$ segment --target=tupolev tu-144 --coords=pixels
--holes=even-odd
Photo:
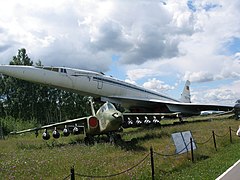
[[[130,111],[130,113],[125,113],[124,121],[131,121],[130,118],[137,114],[144,116],[146,121],[155,121],[157,115],[169,115],[168,113],[175,115],[199,115],[202,111],[206,110],[229,111],[233,110],[233,106],[228,106],[213,104],[203,104],[191,103],[190,92],[189,86],[191,82],[187,81],[179,100],[160,93],[155,91],[149,90],[142,87],[125,82],[99,72],[63,67],[43,67],[27,66],[5,65],[0,65],[0,73],[24,80],[49,86],[54,87],[84,95],[90,96],[94,98],[99,99],[104,102],[107,102],[115,104],[119,104]],[[155,117],[151,120],[148,119],[148,115]]]
[[[191,82],[187,81],[182,94],[180,100],[164,95],[158,92],[146,89],[142,87],[125,82],[103,74],[103,73],[77,69],[62,67],[39,67],[27,66],[5,65],[0,65],[0,73],[24,80],[51,86],[84,95],[91,96],[95,98],[99,98],[103,101],[113,102],[111,103],[121,104],[124,108],[128,109],[132,112],[160,112],[164,113],[171,112],[181,112],[182,114],[197,115],[202,111],[207,110],[229,111],[234,107],[229,106],[217,105],[201,104],[191,103],[189,86]]]

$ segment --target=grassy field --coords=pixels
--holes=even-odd
[[[151,169],[149,151],[150,147],[153,147],[154,152],[165,154],[175,154],[175,149],[171,135],[175,132],[191,130],[194,140],[198,143],[197,148],[194,152],[195,163],[191,163],[191,153],[187,153],[175,156],[161,156],[154,153],[155,175],[155,179],[214,179],[224,172],[230,166],[240,158],[240,139],[236,136],[234,132],[238,128],[240,122],[232,119],[226,119],[218,118],[208,122],[188,123],[180,125],[149,129],[138,128],[134,129],[125,129],[122,134],[124,142],[117,145],[113,145],[106,143],[100,143],[93,146],[86,146],[80,142],[82,137],[71,136],[66,138],[64,137],[57,140],[51,139],[47,141],[42,140],[41,137],[35,138],[34,133],[21,136],[14,136],[9,137],[5,140],[0,140],[0,179],[63,179],[70,174],[70,169],[73,165],[77,174],[75,179],[85,179],[79,174],[91,176],[102,176],[116,174],[134,166],[140,162],[145,158],[145,160],[132,170],[117,176],[114,176],[107,179],[151,179]],[[217,151],[215,150],[212,137],[213,129],[216,134]],[[232,130],[233,143],[230,143],[229,132],[229,125],[234,131]],[[206,144],[201,144],[201,142],[205,142],[209,140]]]

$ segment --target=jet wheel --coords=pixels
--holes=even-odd
[[[86,145],[94,145],[94,138],[91,136],[86,136],[84,139],[85,146]]]
[[[122,140],[121,137],[121,135],[119,134],[111,134],[107,137],[109,137],[109,140],[110,144],[115,144],[120,141]]]

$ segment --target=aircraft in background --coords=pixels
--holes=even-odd
[[[240,99],[238,100],[237,100],[235,105],[234,108],[235,119],[237,120],[240,119]]]
[[[114,105],[108,102],[104,103],[95,114],[92,100],[90,99],[92,114],[91,116],[74,119],[47,125],[39,127],[10,133],[11,134],[20,134],[30,132],[35,132],[37,137],[39,130],[44,130],[42,137],[45,141],[50,139],[50,135],[48,131],[50,129],[54,129],[52,132],[52,136],[56,139],[60,137],[59,129],[63,131],[63,136],[69,136],[70,132],[75,135],[81,134],[85,134],[84,142],[88,145],[94,144],[94,136],[99,135],[107,135],[109,142],[115,142],[122,137],[117,133],[120,129],[122,125],[123,121],[123,117],[122,113],[117,110]]]
[[[155,91],[149,90],[142,87],[125,82],[106,75],[102,73],[91,71],[70,68],[62,67],[40,67],[28,66],[6,65],[0,65],[0,73],[17,78],[28,81],[58,88],[84,95],[91,96],[104,102],[110,102],[115,104],[119,104],[126,109],[133,113],[181,113],[181,115],[199,115],[203,111],[209,110],[220,111],[231,111],[234,107],[214,104],[200,104],[191,102],[190,90],[189,88],[190,82],[187,81],[183,90],[180,100],[178,100]]]
[[[221,114],[225,112],[223,111],[201,111],[201,114],[199,115],[204,116],[216,114]]]

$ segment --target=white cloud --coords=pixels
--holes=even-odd
[[[159,92],[167,91],[169,90],[173,90],[174,88],[175,87],[166,84],[162,81],[158,80],[155,78],[151,79],[150,79],[142,85],[144,86],[142,87],[149,89]]]
[[[240,81],[238,80],[239,81],[234,81],[234,82],[228,85],[223,85],[216,88],[210,88],[198,89],[192,92],[192,102],[206,103],[217,104],[233,105],[236,101],[236,100],[240,99],[240,94],[239,89],[240,85]]]
[[[98,1],[94,0],[68,1],[64,0],[40,1],[23,0],[18,2],[14,0],[7,0],[0,7],[0,64],[7,64],[19,48],[26,47],[29,57],[35,60],[40,60],[46,65],[66,66],[107,72],[112,64],[112,56],[115,55],[119,57],[117,64],[124,70],[128,80],[135,83],[142,79],[149,79],[149,87],[154,80],[158,84],[154,89],[160,89],[165,85],[158,80],[159,76],[184,80],[189,79],[194,82],[204,82],[222,79],[232,79],[236,81],[240,76],[239,50],[232,52],[227,44],[232,43],[234,39],[240,38],[240,21],[239,0],[225,1],[210,0],[192,1],[192,8],[188,7],[189,0],[167,0],[165,5],[160,1],[155,0],[127,1],[117,0],[113,1],[109,0]]]
[[[132,81],[135,81],[144,77],[151,76],[154,74],[154,73],[155,72],[150,69],[142,68],[140,69],[133,69],[128,71],[127,74],[128,78]]]
[[[208,72],[201,71],[197,72],[191,72],[187,71],[184,76],[184,80],[189,80],[191,82],[201,82],[212,81],[213,79],[213,75]]]

